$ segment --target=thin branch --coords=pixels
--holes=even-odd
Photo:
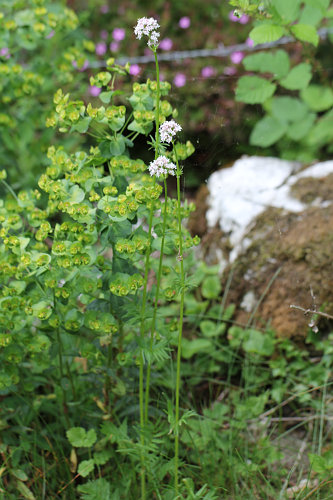
[[[333,316],[329,314],[319,311],[310,309],[306,309],[300,306],[295,305],[291,304],[290,307],[291,308],[295,309],[300,310],[306,315],[311,314],[316,314],[324,317],[329,319],[333,319]]]

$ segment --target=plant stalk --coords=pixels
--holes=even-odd
[[[176,150],[174,147],[177,169],[177,204],[178,220],[179,242],[179,250],[178,259],[180,263],[181,287],[179,323],[178,335],[177,356],[176,381],[176,390],[175,413],[175,458],[174,462],[175,472],[174,483],[176,496],[178,496],[179,488],[179,412],[180,385],[181,375],[181,347],[183,327],[184,302],[185,294],[185,279],[183,257],[182,221],[181,212],[180,180],[181,172]]]
[[[145,500],[146,496],[146,471],[144,451],[145,439],[144,435],[145,419],[144,392],[144,360],[142,351],[141,350],[139,361],[139,394],[140,416],[140,437],[141,451],[140,455],[141,465],[141,500]],[[154,209],[152,204],[149,215],[148,242],[145,259],[144,283],[143,288],[143,293],[141,311],[140,334],[141,340],[143,340],[145,335],[145,316],[147,297],[147,288],[149,268],[149,264],[152,240],[152,230]],[[159,116],[160,94],[159,67],[156,51],[155,49],[154,52],[156,71],[156,79],[157,83],[156,96],[155,123],[156,130],[155,137],[155,160],[158,156],[159,150]],[[155,176],[153,186],[156,184],[156,178]]]
[[[156,289],[154,303],[153,317],[151,327],[150,349],[152,349],[156,324],[157,310],[160,288],[162,273],[162,269],[164,249],[166,227],[167,213],[167,186],[166,179],[164,179],[164,193],[165,197],[163,215],[162,237],[160,251],[159,264],[157,276]],[[151,362],[150,360],[147,367],[146,380],[145,409],[145,423],[147,426],[148,420],[149,396],[150,386],[151,366]]]

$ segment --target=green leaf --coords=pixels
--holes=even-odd
[[[266,43],[275,41],[279,39],[283,36],[285,32],[284,28],[278,25],[270,24],[262,24],[252,29],[249,34],[249,38],[252,39],[255,44]]]
[[[332,470],[333,466],[333,456],[332,451],[325,452],[322,456],[311,453],[308,454],[311,467],[312,470],[320,474],[326,474]]]
[[[271,112],[274,117],[281,121],[286,122],[292,122],[302,120],[305,116],[307,114],[308,108],[305,103],[298,99],[286,96],[281,97],[273,97],[271,104]]]
[[[204,320],[200,322],[200,329],[203,335],[204,336],[208,338],[218,336],[225,331],[226,326],[225,323],[217,324],[216,322],[209,320]]]
[[[285,133],[287,129],[287,125],[273,117],[269,116],[265,116],[256,124],[251,134],[250,139],[250,144],[255,146],[266,147],[270,146],[279,140]]]
[[[281,18],[283,22],[288,23],[296,20],[299,14],[300,0],[293,0],[291,3],[290,0],[272,0],[272,5]]]
[[[95,430],[91,429],[87,432],[84,428],[80,427],[73,427],[66,432],[66,436],[70,443],[74,447],[91,447],[96,442],[97,438]]]
[[[78,474],[79,474],[83,477],[87,477],[93,470],[95,465],[93,459],[88,459],[90,460],[85,460],[80,463],[78,469]]]
[[[313,44],[315,46],[317,46],[319,41],[319,37],[316,30],[314,26],[305,24],[297,24],[290,27],[291,32],[292,32],[297,39],[306,42]]]
[[[141,134],[148,135],[151,130],[152,130],[153,126],[151,122],[139,122],[135,120],[134,120],[127,126],[128,130],[139,132]]]
[[[17,482],[17,488],[21,495],[27,500],[36,500],[36,498],[28,487],[22,482]]]
[[[302,91],[301,94],[302,99],[306,102],[310,109],[317,111],[323,111],[328,109],[332,107],[333,103],[333,93],[331,87],[326,87],[319,85],[311,85]]]
[[[11,469],[10,472],[11,474],[21,481],[27,481],[28,479],[28,477],[26,473],[21,469]]]
[[[326,9],[329,7],[330,1],[331,0],[304,0],[305,4],[322,10],[324,14],[326,13]]]
[[[262,356],[271,356],[274,351],[274,341],[267,333],[265,334],[256,330],[252,329],[247,331],[247,340],[244,341],[243,345],[244,351],[258,354]]]
[[[308,113],[303,119],[298,122],[295,122],[290,125],[286,133],[287,137],[295,141],[298,141],[305,137],[312,127],[316,118],[316,114],[314,113]]]
[[[307,5],[306,4],[298,21],[299,24],[301,24],[317,26],[323,18],[325,14],[322,9],[318,6],[318,8],[313,6]]]
[[[105,465],[108,461],[111,458],[112,454],[111,450],[108,450],[104,449],[104,450],[97,452],[95,452],[93,456],[94,460],[94,463],[97,465]]]
[[[99,96],[99,98],[103,103],[107,104],[109,103],[114,92],[112,91],[104,91],[106,92],[102,92]]]
[[[312,128],[310,133],[306,141],[310,146],[322,146],[328,143],[331,143],[333,139],[333,115],[331,111],[320,118],[317,122]]]
[[[121,116],[123,117],[115,117],[108,121],[108,126],[109,124],[110,129],[116,132],[120,130],[123,126],[125,122],[125,116]]]
[[[77,131],[81,133],[84,133],[88,131],[89,125],[91,121],[91,117],[86,117],[82,119],[77,123],[71,127],[71,130]]]
[[[134,110],[152,110],[154,106],[154,101],[149,92],[140,91],[132,95],[129,99],[130,102]]]
[[[251,71],[258,71],[262,73],[271,73],[278,79],[282,78],[287,75],[290,67],[289,57],[287,53],[283,50],[278,50],[275,52],[261,52],[254,54],[248,56],[243,59],[243,63],[246,70]]]
[[[126,146],[125,138],[121,135],[117,135],[117,136],[112,138],[109,143],[110,151],[113,156],[119,156],[123,154],[125,150]]]
[[[201,353],[205,353],[211,350],[212,348],[212,344],[210,340],[206,339],[197,339],[189,340],[183,337],[182,342],[182,357],[186,359],[190,359],[192,357],[196,354]]]
[[[260,77],[254,76],[243,76],[238,80],[238,84],[236,90],[236,101],[244,102],[250,104],[263,103],[275,93],[276,85],[271,83],[265,79]]]
[[[94,481],[90,481],[82,485],[79,485],[77,489],[80,494],[82,494],[82,500],[111,500],[110,483],[103,478],[100,478]]]
[[[85,192],[76,184],[75,185],[71,187],[69,191],[70,197],[67,201],[71,204],[75,204],[80,203],[84,200],[85,196]]]
[[[292,69],[289,73],[284,79],[279,82],[281,86],[290,90],[300,90],[305,89],[308,85],[312,77],[312,68],[310,64],[306,63],[300,63]]]
[[[220,278],[217,276],[208,276],[203,280],[202,287],[201,291],[204,298],[211,299],[217,298],[221,292],[222,289],[221,282]]]

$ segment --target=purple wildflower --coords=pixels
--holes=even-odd
[[[139,74],[141,71],[141,67],[139,65],[135,64],[134,64],[130,66],[129,73],[130,74],[134,76],[140,75]]]
[[[172,49],[173,45],[173,43],[171,39],[170,38],[166,38],[160,41],[159,48],[163,50],[168,51]]]
[[[190,27],[191,23],[191,21],[189,17],[187,16],[183,16],[185,17],[180,18],[179,22],[179,26],[183,29],[186,29]]]
[[[247,46],[252,47],[254,46],[254,41],[252,39],[248,38],[247,37],[246,44]]]
[[[186,83],[186,75],[182,73],[177,73],[174,78],[173,83],[174,83],[176,87],[183,87]]]
[[[112,52],[117,52],[119,48],[119,42],[113,41],[115,42],[111,42],[109,47]]]
[[[228,66],[230,67],[225,67],[224,72],[224,74],[228,76],[232,76],[236,74],[237,71],[235,67],[232,67]]]
[[[107,47],[105,42],[99,42],[98,44],[97,42],[95,49],[96,55],[101,56],[105,54],[107,50]]]
[[[53,30],[51,30],[49,34],[44,38],[49,39],[50,39],[55,35],[55,31]]]
[[[231,61],[235,64],[239,64],[242,60],[244,57],[244,53],[240,51],[235,51],[237,52],[232,53],[230,57]]]
[[[106,30],[102,30],[100,33],[100,37],[104,40],[106,40],[108,37],[108,31]]]
[[[115,41],[122,41],[125,37],[125,29],[121,28],[115,28],[112,33],[112,36]]]
[[[207,66],[203,68],[202,68],[201,72],[201,76],[204,78],[209,78],[215,75],[216,73],[215,69],[211,66]]]
[[[73,61],[72,64],[73,66],[81,72],[85,71],[88,68],[89,64],[88,60],[85,60],[81,66],[78,65],[77,61]]]
[[[100,8],[100,12],[103,14],[105,14],[109,12],[109,6],[107,5],[102,5]]]
[[[96,97],[101,93],[101,89],[99,87],[92,85],[94,86],[90,86],[89,91],[91,96]]]

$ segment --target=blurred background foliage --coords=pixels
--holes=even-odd
[[[205,2],[194,0],[186,3],[158,1],[153,4],[143,1],[124,1],[119,4],[104,0],[64,0],[60,1],[40,0],[0,0],[2,18],[0,25],[0,74],[1,96],[0,125],[0,157],[2,165],[8,170],[10,182],[15,187],[33,185],[47,161],[45,152],[48,146],[61,140],[66,148],[73,149],[78,145],[71,138],[56,137],[54,131],[44,126],[51,109],[53,95],[60,86],[80,98],[96,97],[96,105],[101,105],[96,88],[90,86],[89,79],[112,55],[116,60],[143,56],[146,49],[134,38],[132,28],[139,17],[154,16],[159,18],[161,27],[161,41],[160,54],[186,50],[206,49],[243,44],[251,45],[248,36],[254,26],[264,22],[285,24],[291,21],[274,16],[274,7],[287,3],[282,0],[261,1],[237,0],[232,2],[212,0]],[[276,141],[253,138],[253,128],[260,119],[272,113],[272,101],[267,101],[262,105],[245,103],[235,99],[238,78],[252,71],[253,66],[242,63],[247,52],[236,47],[234,53],[226,57],[197,57],[161,62],[161,77],[172,83],[171,101],[180,111],[184,133],[197,147],[186,176],[186,187],[195,189],[216,169],[228,164],[243,154],[270,155],[305,161],[329,158],[331,135],[324,131],[330,128],[332,118],[328,110],[317,110],[318,119],[326,112],[320,131],[318,141],[310,147],[304,145],[299,139],[293,140],[285,134],[272,134]],[[316,48],[309,43],[294,41],[282,47],[289,55],[291,68],[303,62],[310,64],[313,74],[311,82],[328,88],[331,76],[330,63],[330,37],[325,37]],[[297,2],[300,8],[299,21],[313,24],[316,28],[333,26],[329,0]],[[130,75],[119,79],[117,85],[121,88],[132,85],[134,81],[142,82],[153,75],[153,64],[133,62]],[[295,89],[281,88],[278,95],[295,97]],[[81,141],[90,139],[81,135]]]

